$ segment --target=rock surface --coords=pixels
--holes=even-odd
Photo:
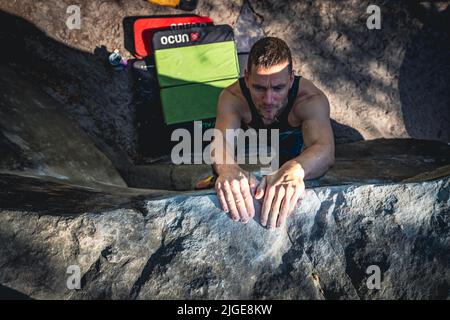
[[[217,199],[213,194],[183,195],[156,199],[151,195],[119,196],[120,192],[101,194],[92,190],[23,177],[0,175],[1,184],[10,186],[7,193],[0,193],[2,207],[0,220],[0,285],[33,298],[50,299],[268,299],[449,299],[450,268],[450,219],[449,178],[421,183],[351,186],[309,189],[284,228],[273,231],[266,230],[255,219],[246,224],[233,222],[218,209]],[[69,290],[66,285],[68,279],[67,268],[72,265],[80,266],[81,273],[81,290]],[[381,288],[369,290],[366,284],[368,278],[367,267],[377,265],[381,272]],[[47,206],[37,206],[33,199],[45,197],[58,199]]]
[[[0,72],[2,76],[0,80],[0,144],[1,148],[0,159],[0,170],[21,171],[38,176],[50,176],[77,184],[89,186],[99,183],[126,186],[124,181],[109,159],[101,152],[97,148],[83,130],[67,118],[61,111],[61,105],[41,91],[33,84],[31,79],[16,74],[10,69],[0,65]]]
[[[118,167],[126,166],[124,159],[128,157],[134,160],[139,157],[136,124],[136,107],[133,100],[133,92],[134,84],[131,71],[115,72],[108,63],[108,54],[117,48],[126,57],[132,58],[124,48],[125,36],[123,22],[124,17],[172,14],[185,14],[186,12],[166,7],[150,4],[145,1],[93,1],[83,0],[77,2],[81,10],[81,29],[69,29],[65,24],[70,15],[66,12],[68,7],[74,4],[71,0],[55,1],[12,2],[5,0],[0,0],[0,40],[4,43],[8,43],[8,48],[0,53],[0,61],[25,74],[29,74],[36,79],[39,87],[61,103],[62,111],[73,120],[93,139],[96,144],[111,160]],[[201,1],[195,13],[212,17],[216,23],[233,25],[238,18],[241,6],[241,0],[225,1],[214,0],[206,2]],[[160,106],[154,101],[148,101],[148,106],[155,108]]]
[[[94,186],[98,183],[103,184],[128,185],[132,187],[173,190],[192,190],[198,181],[212,174],[210,165],[179,166],[163,164],[136,165],[122,152],[114,153],[113,149],[107,148],[96,138],[93,144],[89,137],[64,115],[62,103],[43,93],[34,83],[39,81],[35,78],[6,66],[0,66],[0,70],[3,76],[0,80],[1,107],[0,114],[0,144],[3,151],[0,155],[0,170],[28,172],[28,174],[50,176],[86,186]],[[336,145],[336,165],[319,179],[308,181],[306,186],[338,185],[356,183],[374,183],[399,182],[413,177],[421,173],[435,170],[450,163],[450,147],[444,142],[410,139],[379,139]],[[107,151],[108,158],[97,149]],[[446,175],[441,173],[436,178]]]
[[[341,144],[336,147],[336,166],[321,178],[308,181],[306,194],[284,228],[270,232],[254,220],[245,225],[231,221],[219,208],[216,196],[210,191],[183,192],[129,188],[136,187],[182,190],[191,189],[196,180],[211,173],[209,166],[138,165],[155,159],[141,159],[138,143],[140,116],[135,96],[142,93],[143,106],[159,108],[157,91],[136,92],[131,71],[114,72],[107,62],[108,53],[117,48],[124,52],[123,17],[182,12],[141,1],[78,1],[82,9],[82,30],[65,29],[69,0],[24,2],[0,0],[0,41],[9,46],[0,52],[0,297],[50,299],[450,299],[450,160],[447,76],[449,72],[448,2],[420,4],[381,1],[383,31],[366,29],[367,2],[218,0],[202,1],[195,13],[211,16],[217,22],[235,26],[240,49],[246,51],[251,43],[263,34],[283,37],[293,49],[296,68],[323,89],[330,98],[336,142]],[[80,267],[81,290],[68,289],[68,266]],[[368,270],[372,265],[380,268],[380,289],[368,289]],[[145,136],[152,146],[158,141],[165,143],[162,134]],[[357,140],[402,137],[443,140],[391,139]]]
[[[409,179],[416,182],[440,178],[450,175],[447,166],[450,165],[450,145],[437,141],[410,139],[376,139],[369,141],[361,141],[337,145],[335,154],[336,158],[334,166],[319,178],[304,181],[307,187],[326,186],[333,186],[349,184],[389,183],[400,182]],[[174,165],[169,163],[133,166],[127,174],[129,185],[134,187],[159,188],[171,190],[193,190],[197,182],[209,176],[214,174],[210,165]],[[256,165],[242,165],[245,170],[258,174],[260,168]]]
[[[284,38],[293,50],[295,66],[299,73],[317,84],[329,97],[336,139],[338,143],[377,138],[406,138],[450,140],[449,91],[446,87],[450,66],[447,54],[449,50],[449,2],[430,3],[381,1],[382,30],[367,30],[367,6],[373,2],[351,0],[335,2],[327,1],[250,1],[238,0],[228,1],[202,1],[194,13],[211,16],[217,24],[224,23],[234,26],[242,48],[247,48],[250,42],[264,34]],[[1,20],[0,40],[9,47],[0,53],[2,62],[37,78],[42,89],[62,103],[64,112],[88,133],[100,149],[119,167],[127,156],[136,161],[140,160],[138,129],[134,125],[140,119],[133,96],[134,83],[130,72],[113,72],[107,63],[107,54],[117,48],[125,55],[123,17],[183,13],[178,10],[149,4],[144,1],[77,1],[81,7],[82,25],[80,30],[65,28],[67,6],[74,4],[70,0],[36,1],[29,2],[0,0]],[[147,107],[160,108],[156,97],[151,93]]]
[[[266,35],[280,37],[287,41],[294,54],[294,67],[302,75],[311,80],[326,93],[331,102],[331,116],[338,122],[356,129],[365,139],[409,137],[423,139],[450,140],[450,114],[448,110],[450,91],[445,88],[450,70],[450,60],[447,55],[450,50],[450,1],[441,2],[348,0],[344,1],[310,1],[248,0],[262,21],[261,27]],[[368,6],[375,4],[380,8],[381,30],[369,30],[366,24],[369,17]]]

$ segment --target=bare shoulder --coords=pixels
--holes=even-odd
[[[302,77],[300,80],[299,89],[297,95],[297,99],[298,101],[310,99],[316,97],[326,97],[322,90],[319,89],[312,81]]]
[[[311,81],[307,79],[302,77],[300,81],[299,88],[294,106],[294,114],[299,122],[309,119],[313,117],[329,117],[330,108],[328,100],[325,94]]]
[[[229,86],[223,89],[219,97],[218,109],[218,113],[225,112],[236,112],[243,116],[244,116],[248,108],[246,100],[240,88],[239,81],[237,81]]]

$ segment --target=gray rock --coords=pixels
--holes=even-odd
[[[263,29],[261,27],[261,17],[259,17],[255,14],[248,1],[244,1],[239,17],[234,27],[234,31],[235,37],[237,44],[237,52],[250,52],[251,47],[256,41],[265,36]]]
[[[0,106],[0,295],[46,299],[444,299],[450,299],[449,145],[442,142],[407,139],[380,139],[340,145],[336,149],[336,165],[322,178],[308,181],[306,195],[282,229],[268,232],[256,219],[244,224],[233,222],[219,208],[216,196],[211,190],[186,193],[125,187],[122,176],[129,186],[165,189],[190,190],[197,180],[211,173],[209,166],[135,166],[131,160],[139,159],[130,71],[114,72],[107,63],[107,54],[117,47],[124,55],[122,20],[126,16],[176,13],[180,11],[137,1],[78,1],[82,9],[82,30],[70,30],[64,26],[70,1],[48,1],[21,3],[0,0],[1,40],[9,46],[0,52]],[[448,54],[448,6],[395,3],[382,3],[382,33],[365,28],[368,2],[288,1],[213,1],[201,1],[195,13],[211,16],[217,24],[225,23],[234,26],[242,51],[263,34],[283,37],[293,50],[296,69],[323,89],[330,99],[332,116],[345,133],[337,142],[365,138],[407,137],[448,140],[449,132],[447,76],[449,72]],[[69,289],[70,266],[80,267],[80,290]],[[380,289],[369,289],[372,266],[380,269]],[[148,105],[158,106],[151,98]]]
[[[311,80],[328,95],[331,105],[331,117],[345,127],[335,130],[336,135],[344,136],[346,142],[363,139],[388,138],[407,138],[449,140],[449,91],[446,87],[450,67],[447,53],[449,49],[448,7],[444,2],[428,5],[416,2],[384,2],[379,4],[382,15],[382,31],[366,29],[369,1],[269,1],[239,0],[228,1],[210,0],[200,2],[195,13],[212,17],[217,24],[228,24],[234,27],[240,46],[245,47],[263,34],[280,37],[287,41],[293,53],[295,69],[302,75]],[[149,4],[144,1],[78,1],[83,19],[81,30],[74,30],[64,27],[68,15],[65,10],[73,2],[60,0],[23,3],[5,0],[1,2],[3,31],[0,35],[8,47],[0,53],[1,62],[13,61],[14,67],[36,77],[45,91],[63,103],[64,112],[80,125],[118,168],[125,157],[139,158],[137,150],[138,140],[135,126],[136,112],[132,94],[133,83],[129,72],[112,72],[107,63],[107,53],[119,48],[123,55],[130,57],[124,47],[124,33],[122,21],[125,17],[150,15],[184,13],[179,10]],[[149,107],[160,107],[153,101],[149,101]],[[350,135],[346,126],[354,128]]]
[[[293,52],[294,68],[298,73],[311,80],[326,93],[330,101],[332,118],[338,122],[356,129],[365,139],[386,138],[410,138],[450,140],[450,114],[448,110],[450,91],[446,89],[450,65],[448,54],[450,50],[450,23],[448,2],[430,3],[411,1],[384,1],[380,2],[352,0],[342,1],[310,1],[248,0],[256,14],[262,18],[261,26],[266,35],[279,37],[285,40]],[[365,24],[371,14],[367,12],[368,6],[373,4],[379,5],[381,16],[381,30],[369,30]]]
[[[316,186],[369,183],[385,183],[400,182],[412,178],[418,174],[436,170],[434,179],[448,175],[444,169],[438,170],[450,164],[450,148],[448,144],[438,141],[411,139],[376,139],[374,140],[353,142],[336,146],[336,162],[333,168],[320,178],[309,181],[309,186]],[[430,178],[410,180],[416,182],[430,180]]]
[[[108,62],[108,54],[117,48],[125,58],[133,58],[124,46],[125,36],[123,22],[124,17],[178,14],[187,14],[183,11],[151,4],[145,1],[124,1],[82,0],[75,3],[80,7],[81,21],[81,28],[72,30],[66,27],[66,20],[71,16],[66,12],[69,5],[74,5],[73,1],[46,1],[31,3],[16,3],[0,0],[0,13],[2,30],[0,39],[9,46],[0,53],[1,62],[28,76],[32,76],[40,88],[61,103],[61,111],[80,126],[91,138],[100,150],[106,154],[117,168],[127,167],[127,160],[139,158],[136,122],[136,107],[133,100],[134,85],[131,70],[115,72]],[[199,2],[197,9],[191,13],[211,17],[216,24],[226,24],[233,25],[239,16],[242,0],[227,1],[212,0]],[[161,108],[155,101],[148,101],[150,108]],[[159,90],[156,86],[151,90],[158,94]]]
[[[336,158],[335,165],[321,177],[305,181],[306,187],[329,186],[356,184],[387,183],[406,181],[419,182],[448,176],[448,165],[450,165],[450,146],[444,142],[413,139],[377,139],[368,141],[360,141],[336,146]],[[175,190],[193,190],[198,181],[214,174],[210,165],[176,165],[169,163],[160,163],[151,165],[142,165],[131,167],[126,174],[128,184],[133,187]],[[259,165],[242,165],[245,170],[259,174]]]
[[[0,66],[0,94],[2,98],[0,102],[0,143],[2,150],[0,157],[1,170],[23,171],[34,175],[49,176],[86,186],[90,186],[100,183],[127,186],[111,162],[103,153],[99,151],[86,134],[75,124],[65,117],[58,102],[48,96],[33,85],[31,80],[14,73],[10,68]]]
[[[0,217],[0,284],[33,298],[84,299],[268,299],[445,299],[449,297],[450,262],[449,178],[419,183],[330,187],[309,189],[284,228],[273,231],[266,230],[255,220],[243,224],[231,221],[218,207],[217,198],[212,194],[183,195],[161,198],[157,195],[125,196],[119,191],[99,193],[85,188],[66,186],[34,179],[1,175],[2,184],[17,187],[0,194],[3,207]],[[70,265],[79,265],[82,277],[80,290],[69,290],[65,284],[70,275],[65,272]],[[381,289],[367,289],[367,267],[377,265],[381,272]],[[36,206],[32,200],[46,195],[50,198],[60,195],[50,206]],[[75,200],[79,205],[65,207],[64,202]],[[92,207],[88,203],[106,203],[106,207]],[[93,201],[80,201],[79,194]],[[20,202],[7,200],[20,197]]]

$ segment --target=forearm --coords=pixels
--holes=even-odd
[[[225,163],[221,164],[217,163],[213,163],[213,168],[217,175],[221,175],[223,172],[228,170],[235,169],[239,168],[239,165],[236,163]]]
[[[319,144],[315,144],[305,149],[299,156],[292,159],[291,161],[298,163],[303,171],[304,179],[312,179],[317,178],[325,174],[334,163],[334,152],[332,147],[328,145]]]
[[[212,143],[211,155],[212,161],[212,165],[215,172],[220,176],[224,171],[232,169],[236,169],[239,167],[237,163],[234,158],[233,153],[232,147],[228,144],[227,144],[225,139],[222,140],[220,144],[216,138]]]

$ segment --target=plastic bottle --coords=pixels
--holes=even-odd
[[[109,63],[113,66],[115,70],[121,70],[127,67],[127,60],[123,59],[123,58],[120,53],[119,50],[115,49],[113,53],[110,54],[109,59]]]

